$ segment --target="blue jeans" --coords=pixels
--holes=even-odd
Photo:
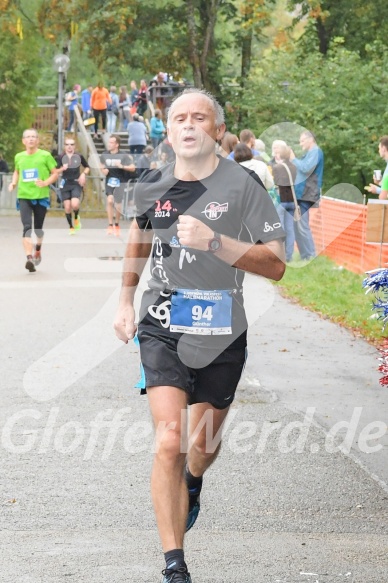
[[[294,222],[294,214],[295,206],[294,202],[281,202],[277,208],[278,213],[281,220],[282,226],[286,234],[285,244],[286,262],[290,262],[292,259],[294,248],[295,241]]]
[[[300,221],[295,222],[295,236],[301,259],[315,258],[316,254],[315,246],[309,224],[309,209],[313,206],[314,202],[303,201],[299,200],[298,203],[300,207],[302,216]]]
[[[144,145],[129,145],[129,150],[131,154],[141,154],[143,153],[146,146]]]
[[[111,134],[115,133],[116,129],[116,124],[117,116],[110,110],[108,110],[107,113],[107,132]]]
[[[69,110],[69,122],[67,127],[66,130],[70,132],[74,123],[75,119],[75,114],[74,109],[70,109],[72,110]]]
[[[154,149],[158,147],[158,146],[163,140],[163,138],[161,137],[151,137],[151,142]]]

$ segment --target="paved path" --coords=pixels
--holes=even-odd
[[[0,397],[1,449],[0,580],[9,583],[93,583],[150,583],[159,581],[162,559],[151,507],[148,480],[151,465],[152,433],[146,398],[141,398],[133,388],[138,376],[138,355],[134,346],[122,346],[113,335],[111,324],[116,305],[121,263],[113,259],[122,255],[124,241],[105,237],[103,220],[84,220],[84,229],[75,237],[68,237],[65,220],[48,217],[42,264],[34,275],[25,272],[18,217],[0,217],[1,370]],[[387,418],[387,389],[379,388],[376,350],[342,329],[281,298],[270,284],[247,278],[247,305],[251,320],[249,361],[226,429],[222,453],[205,480],[201,517],[187,537],[187,555],[194,583],[296,583],[329,582],[386,583],[388,579],[388,491],[387,434],[382,435]]]

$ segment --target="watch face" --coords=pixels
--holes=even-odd
[[[221,241],[218,239],[214,238],[209,241],[209,250],[213,252],[214,252],[220,249],[221,247]]]

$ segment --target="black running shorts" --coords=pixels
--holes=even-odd
[[[105,192],[106,196],[113,195],[114,199],[114,202],[118,204],[122,203],[124,197],[126,185],[125,183],[121,183],[120,186],[114,187],[107,185],[106,186]]]
[[[82,192],[82,188],[78,183],[74,183],[76,184],[70,186],[68,185],[63,189],[61,189],[61,197],[62,201],[69,200],[73,198],[81,198]]]
[[[239,341],[240,347],[236,348],[232,347],[222,351],[206,348],[206,354],[209,355],[209,351],[213,351],[214,359],[210,356],[211,363],[201,368],[196,368],[186,365],[179,356],[178,339],[175,334],[170,336],[167,331],[162,334],[160,328],[140,323],[138,329],[141,360],[144,370],[147,389],[154,386],[175,386],[187,392],[189,404],[206,402],[211,404],[217,409],[223,409],[229,406],[234,400],[235,392],[243,370],[246,358],[246,347]],[[202,348],[192,348],[190,361],[194,364],[196,357],[196,351],[205,350]]]

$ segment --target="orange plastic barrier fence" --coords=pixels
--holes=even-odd
[[[317,253],[327,256],[338,264],[355,273],[361,273],[381,266],[385,266],[388,262],[388,244],[366,243],[367,206],[332,198],[322,197],[320,207],[311,209],[310,214],[310,224],[316,247]]]

